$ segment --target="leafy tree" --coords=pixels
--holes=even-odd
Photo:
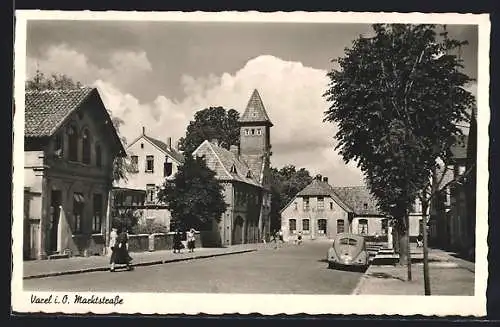
[[[309,172],[304,168],[297,170],[294,165],[286,165],[280,169],[274,168],[271,169],[272,182],[271,187],[272,196],[271,209],[271,229],[276,230],[280,228],[280,221],[281,219],[280,212],[295,196],[299,192],[309,184],[311,183],[312,179]]]
[[[215,172],[208,168],[203,158],[186,155],[184,162],[172,180],[166,180],[158,194],[159,200],[164,202],[171,213],[173,223],[182,229],[193,228],[200,230],[210,230],[213,221],[219,222],[221,216],[225,211],[227,207],[222,193],[223,189],[219,182],[215,177]]]
[[[231,109],[227,110],[222,107],[210,107],[199,111],[195,115],[194,120],[190,122],[187,128],[186,136],[179,140],[179,148],[186,153],[191,153],[205,140],[218,139],[222,147],[229,149],[231,145],[239,145],[240,128],[238,123],[239,115],[238,111]]]
[[[462,60],[452,53],[468,42],[449,39],[445,26],[442,33],[437,34],[435,25],[376,24],[372,26],[376,36],[368,38],[361,36],[353,42],[352,47],[345,50],[345,56],[337,59],[340,68],[329,71],[330,84],[325,96],[332,106],[325,112],[324,121],[337,124],[339,129],[336,135],[337,147],[345,162],[355,160],[363,172],[371,192],[376,198],[381,211],[394,218],[399,242],[400,263],[408,262],[408,279],[412,279],[408,245],[408,213],[418,194],[428,182],[438,157],[445,160],[451,156],[450,147],[458,135],[462,133],[456,124],[470,120],[468,112],[474,103],[474,98],[464,87],[473,80],[461,72]]]
[[[67,90],[82,88],[82,83],[75,81],[70,77],[64,74],[52,74],[48,77],[43,73],[38,70],[32,79],[26,81],[25,86],[25,90],[37,90],[41,91],[46,90]],[[115,181],[127,179],[127,174],[130,166],[126,158],[116,157],[113,164],[113,180]],[[121,118],[112,116],[112,114],[108,109],[108,112],[112,118],[112,122],[119,136],[120,135],[119,130],[120,126],[125,122]],[[120,136],[122,143],[126,145],[126,139],[122,136]]]
[[[83,86],[80,82],[75,81],[67,75],[63,74],[51,74],[50,77],[46,77],[44,73],[37,70],[36,74],[32,79],[27,81],[25,86],[27,90],[59,90],[74,89],[79,88]]]

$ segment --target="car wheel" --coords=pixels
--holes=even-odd
[[[334,267],[334,263],[330,262],[328,264],[328,269],[333,269]]]

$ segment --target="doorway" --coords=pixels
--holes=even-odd
[[[327,236],[327,219],[318,219],[318,236]]]
[[[60,215],[61,197],[61,190],[53,190],[51,193],[50,219],[49,234],[48,232],[49,238],[49,249],[48,249],[51,254],[56,253],[58,249],[58,228]]]
[[[233,229],[232,238],[232,244],[242,244],[243,242],[243,228],[244,222],[242,217],[240,216],[238,216],[235,220]]]

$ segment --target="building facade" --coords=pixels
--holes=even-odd
[[[193,156],[200,156],[205,158],[208,167],[216,173],[216,178],[222,183],[224,190],[224,198],[228,206],[221,218],[220,223],[214,224],[213,228],[217,244],[225,245],[257,242],[270,233],[270,215],[271,203],[270,180],[270,158],[271,154],[270,129],[273,125],[268,116],[258,91],[254,89],[245,111],[239,120],[240,128],[240,146],[232,145],[229,150],[219,146],[217,140],[206,140],[193,152]]]
[[[377,208],[376,203],[366,186],[334,187],[328,183],[328,178],[318,175],[311,183],[298,193],[290,203],[281,210],[281,227],[285,241],[295,240],[297,235],[300,231],[305,239],[332,239],[339,233],[348,232],[368,236],[386,236],[389,231],[388,219]],[[410,219],[411,236],[418,236],[418,219]]]
[[[475,151],[469,151],[470,148],[475,148],[475,141],[470,141],[468,136],[463,136],[458,138],[454,145],[451,148],[452,157],[446,162],[442,162],[441,166],[436,173],[439,184],[439,192],[432,204],[431,211],[429,241],[432,246],[460,252],[472,256],[475,246]]]
[[[146,134],[145,126],[143,127],[141,135],[134,140],[126,149],[130,164],[130,168],[126,180],[121,180],[115,185],[123,194],[129,188],[131,198],[139,191],[145,191],[146,195],[141,202],[136,201],[137,210],[140,210],[141,221],[139,223],[153,222],[164,225],[168,231],[170,227],[171,216],[170,213],[162,202],[158,200],[157,195],[159,189],[166,179],[169,179],[174,177],[183,161],[183,154],[177,148],[172,146],[172,141],[171,137],[167,137],[164,142],[150,136]],[[124,203],[121,200],[117,202]]]
[[[105,247],[109,226],[106,216],[109,192],[112,186],[113,163],[116,156],[125,156],[125,151],[97,90],[92,87],[72,90],[29,91],[26,93],[25,104],[24,223],[24,258],[29,259],[43,259],[52,255],[81,255],[102,254]]]

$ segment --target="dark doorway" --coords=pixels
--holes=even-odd
[[[327,219],[318,219],[318,235],[321,236],[328,236],[327,231]]]
[[[61,190],[53,190],[51,193],[50,219],[49,236],[49,253],[53,253],[57,252],[58,244],[58,229],[60,213],[61,199]]]

